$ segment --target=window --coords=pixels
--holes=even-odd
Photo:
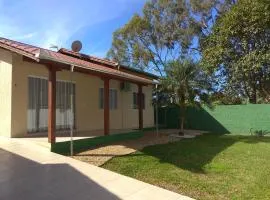
[[[133,109],[138,109],[138,97],[137,93],[134,92],[133,95]]]
[[[117,103],[118,102],[117,97],[117,90],[115,89],[110,89],[109,94],[109,106],[111,110],[116,110],[118,106]],[[100,88],[99,91],[99,107],[100,109],[104,109],[104,88]]]
[[[138,109],[139,107],[139,94],[135,92],[133,94],[133,109]],[[142,108],[145,109],[145,96],[143,92],[142,95]]]
[[[113,109],[111,110],[116,109],[117,109],[117,90],[115,89],[110,89],[110,94],[109,95],[110,103],[109,101],[110,105],[110,109]]]
[[[102,109],[104,108],[104,88],[100,88],[99,91],[99,108]]]

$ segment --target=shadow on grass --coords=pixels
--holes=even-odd
[[[73,141],[73,145],[74,151],[75,154],[91,149],[98,147],[98,146],[111,144],[115,142],[130,140],[138,139],[142,137],[144,135],[143,131],[136,131],[134,132],[126,133],[103,136],[92,138],[82,139]],[[51,150],[53,152],[64,155],[69,155],[70,153],[70,141],[65,141],[67,142],[58,142],[52,145]]]
[[[73,145],[74,153],[77,154],[84,151],[94,149],[98,147],[103,146],[109,145],[118,142],[125,142],[129,140],[135,140],[141,138],[147,133],[152,131],[156,129],[152,127],[148,127],[150,128],[144,128],[143,130],[135,129],[131,132],[126,133],[114,134],[105,136],[101,136],[90,138],[75,140],[73,141]],[[64,155],[70,155],[70,141],[67,141],[63,142],[58,142],[52,145],[51,150],[52,152]]]
[[[191,139],[184,139],[180,141],[172,143],[158,145],[148,146],[140,150],[139,149],[135,142],[140,143],[140,138],[144,137],[145,132],[132,132],[132,133],[113,135],[74,141],[74,145],[75,153],[77,153],[101,146],[111,145],[116,143],[121,145],[138,150],[143,154],[137,153],[126,155],[128,157],[143,156],[147,155],[155,157],[162,163],[170,163],[182,169],[197,173],[204,173],[204,167],[209,163],[220,153],[237,142],[243,142],[253,144],[253,143],[264,142],[270,143],[270,137],[262,137],[229,135],[217,134],[210,133]],[[58,143],[53,147],[53,151],[60,154],[69,155],[70,142],[64,142],[62,143]],[[104,157],[109,156],[114,157],[126,157],[108,153],[100,155],[92,154],[83,155],[82,157],[93,156],[100,156]],[[128,143],[127,140],[133,141]]]
[[[146,147],[140,151],[144,154],[132,154],[126,156],[142,156],[146,155],[155,157],[159,159],[160,163],[169,163],[174,165],[182,169],[190,171],[196,173],[204,173],[204,166],[211,162],[215,157],[217,155],[232,145],[237,142],[252,143],[256,143],[261,142],[270,143],[270,137],[263,137],[263,138],[248,136],[239,136],[223,135],[211,134],[207,134],[193,139],[185,139],[177,142],[166,144],[150,146]]]

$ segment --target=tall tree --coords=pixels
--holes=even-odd
[[[216,72],[217,76],[227,80],[225,85],[229,90],[249,99],[250,103],[258,103],[258,96],[269,100],[270,58],[270,4],[268,0],[238,0],[232,9],[219,18],[214,26],[213,31],[202,43],[203,50],[202,53],[203,58],[202,65],[211,73]]]
[[[163,76],[164,72],[164,68],[169,61],[178,60],[191,54],[194,54],[194,58],[200,54],[200,45],[199,40],[202,35],[208,34],[216,17],[225,10],[227,10],[229,5],[235,1],[231,0],[204,0],[200,1],[194,0],[151,0],[145,4],[142,15],[137,14],[123,27],[114,32],[112,46],[108,53],[108,58],[115,60],[124,65],[135,67],[144,70],[154,70]]]
[[[211,103],[208,97],[208,91],[212,88],[207,75],[200,69],[196,63],[189,59],[179,61],[173,61],[168,64],[165,69],[167,76],[162,79],[163,92],[169,94],[171,100],[172,98],[172,103],[179,105],[181,116],[180,121],[180,125],[181,133],[185,132],[184,131],[184,127],[186,108],[190,106],[200,107],[203,102],[211,108]]]

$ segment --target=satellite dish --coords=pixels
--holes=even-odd
[[[72,51],[77,52],[79,52],[82,48],[82,43],[81,42],[77,40],[78,41],[75,41],[73,42],[71,47],[72,49]]]

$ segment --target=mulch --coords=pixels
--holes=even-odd
[[[164,144],[169,142],[169,139],[168,134],[161,133],[158,137],[155,132],[148,132],[143,135],[145,136],[135,140],[130,140],[118,142],[113,143],[113,144],[102,146],[100,146],[94,149],[90,149],[73,156],[74,159],[76,159],[98,166],[100,166],[111,159],[116,156],[120,156],[130,154],[142,149],[147,146],[149,146],[159,144]]]
[[[119,156],[127,155],[135,152],[144,148],[144,147],[159,144],[164,144],[180,140],[184,138],[192,138],[189,136],[197,136],[208,132],[204,131],[192,130],[184,130],[186,137],[180,138],[174,138],[173,141],[171,135],[178,134],[179,130],[175,129],[160,130],[158,137],[155,131],[146,132],[143,137],[135,140],[129,140],[118,142],[113,143],[109,145],[100,146],[93,149],[93,148],[73,156],[73,158],[98,166],[102,165],[114,157]]]

